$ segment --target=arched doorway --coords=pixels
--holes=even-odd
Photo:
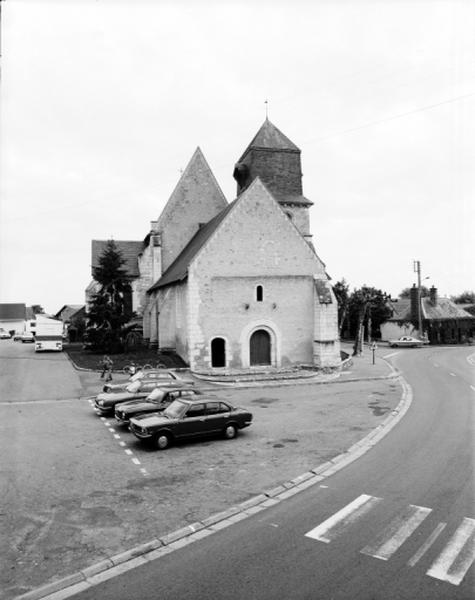
[[[211,342],[211,367],[225,367],[226,365],[225,342],[224,338],[216,337]]]
[[[250,366],[263,365],[271,365],[271,339],[269,333],[263,329],[259,329],[252,334],[250,340]]]

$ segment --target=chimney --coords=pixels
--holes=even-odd
[[[432,304],[432,305],[436,306],[438,301],[438,291],[436,287],[432,286],[430,289],[430,300]]]
[[[412,323],[419,323],[420,307],[419,294],[419,290],[414,283],[413,286],[410,290],[410,296],[411,318]]]

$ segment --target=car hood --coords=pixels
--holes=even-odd
[[[169,424],[172,420],[158,413],[148,415],[143,415],[140,417],[133,418],[132,421],[136,423],[142,427],[150,427],[164,425]]]
[[[123,392],[119,393],[102,393],[97,396],[97,401],[103,401],[105,405],[112,404],[128,400],[132,400],[135,396],[135,394],[130,392]]]
[[[127,413],[128,411],[132,412],[143,409],[160,410],[160,405],[156,403],[148,401],[137,399],[139,400],[134,400],[122,403],[120,407],[120,411]]]

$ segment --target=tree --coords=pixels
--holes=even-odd
[[[44,314],[45,311],[44,310],[42,306],[38,304],[33,304],[31,307],[32,311],[34,315],[40,314]]]
[[[399,298],[410,298],[410,293],[411,287],[407,287],[402,290],[399,295]],[[421,286],[421,297],[429,297],[430,295],[430,291],[426,286],[422,285]]]
[[[344,278],[333,286],[333,290],[335,294],[338,304],[338,322],[339,332],[340,338],[342,333],[343,327],[348,316],[349,300],[350,295],[349,291],[349,287]]]
[[[459,304],[475,304],[475,292],[467,290],[458,296],[452,296],[451,298],[454,303]]]
[[[92,270],[95,281],[100,285],[98,290],[94,295],[89,310],[86,337],[93,349],[112,353],[122,351],[126,323],[132,318],[131,301],[131,288],[126,271],[123,267],[125,261],[113,240],[109,240],[102,254],[98,259],[99,265]]]
[[[379,329],[381,324],[391,316],[391,310],[388,304],[388,295],[380,290],[372,287],[364,286],[362,288],[354,290],[350,297],[349,301],[350,323],[355,336],[355,341],[353,349],[353,355],[360,355],[363,342],[363,328],[366,328],[369,337],[374,338],[379,337],[380,333]]]

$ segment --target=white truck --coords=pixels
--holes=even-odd
[[[63,347],[63,322],[57,320],[44,317],[43,318],[38,315],[37,314],[34,335],[35,333],[35,351],[62,351]]]

